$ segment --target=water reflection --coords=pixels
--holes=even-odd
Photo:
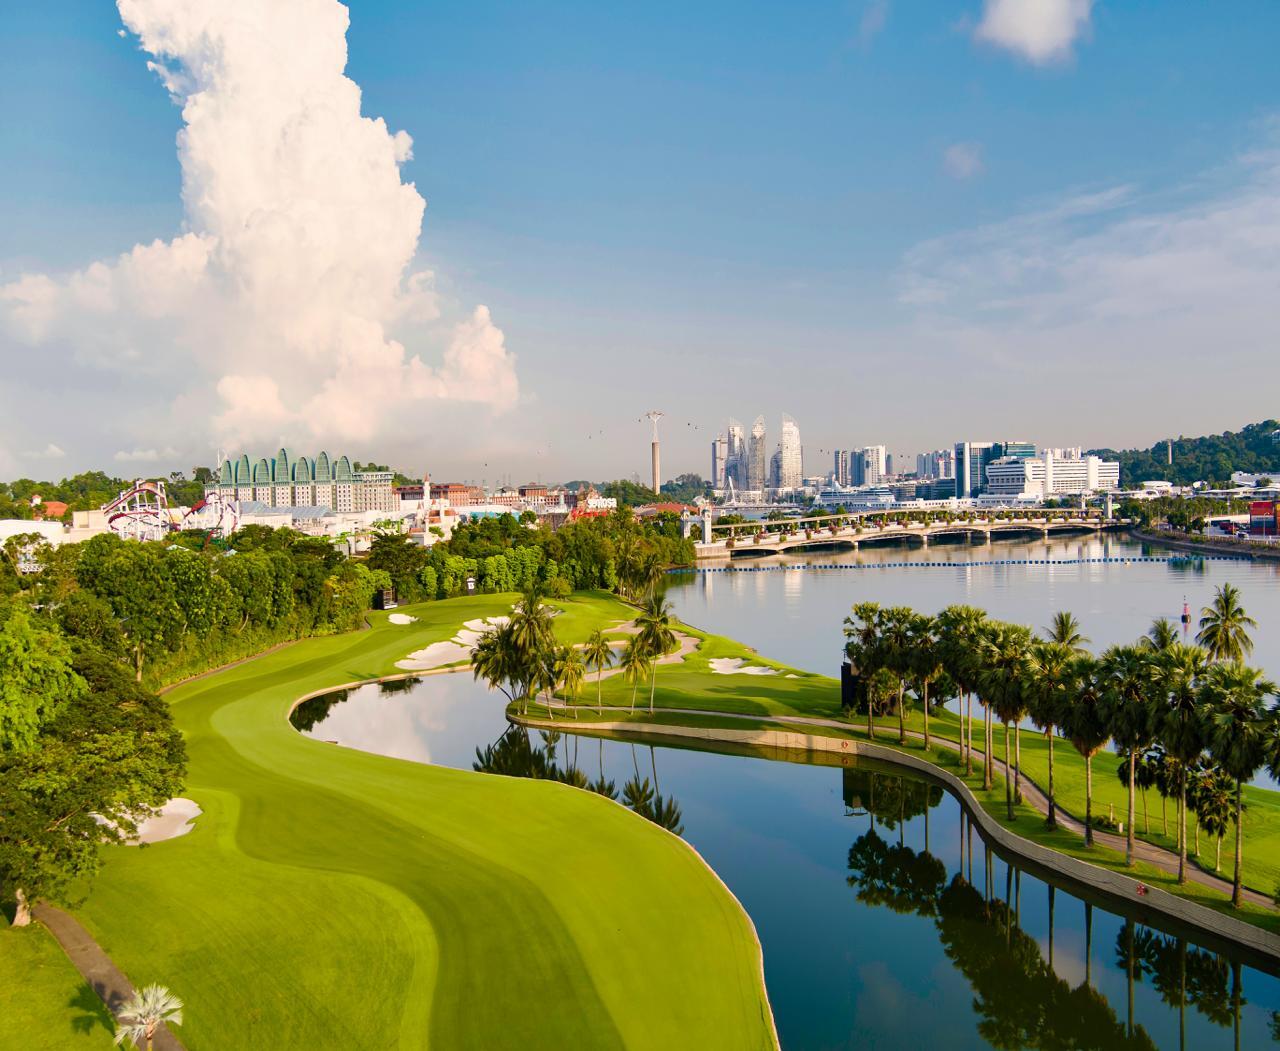
[[[635,775],[624,783],[620,793],[614,781],[606,778],[604,768],[604,740],[597,738],[598,772],[594,780],[578,765],[578,736],[571,737],[573,758],[569,758],[569,747],[560,731],[537,731],[539,744],[535,744],[530,730],[512,725],[495,743],[477,750],[473,769],[479,772],[556,781],[617,800],[638,814],[678,835],[684,834],[682,809],[674,798],[659,791],[655,748],[648,748],[653,781],[646,775],[642,776],[636,756],[636,745],[630,745]],[[558,760],[556,751],[564,746],[564,760]]]

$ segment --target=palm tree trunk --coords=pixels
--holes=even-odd
[[[656,674],[657,660],[655,657],[651,670],[651,683],[650,706],[650,714],[654,715],[654,696],[656,688]]]
[[[1177,815],[1179,847],[1179,861],[1177,881],[1181,885],[1186,883],[1187,844],[1186,829],[1186,776],[1185,767],[1180,763],[1179,770],[1179,798]]]
[[[1014,755],[1015,759],[1014,774],[1014,799],[1016,803],[1022,803],[1022,798],[1020,780],[1020,725],[1015,723],[1014,727],[1015,741],[1015,746]]]
[[[1162,802],[1162,817],[1163,835],[1167,837],[1168,833],[1167,820],[1167,797],[1161,792]]]
[[[962,739],[966,738],[967,733],[965,753],[966,776],[972,776],[972,708],[973,700],[972,693],[968,691],[966,695],[967,701],[967,716],[962,734]]]
[[[1144,835],[1149,835],[1148,799],[1147,790],[1144,786],[1141,792],[1141,797],[1143,805],[1144,827]]]
[[[1092,755],[1085,755],[1086,780],[1085,840],[1085,845],[1091,847],[1093,843],[1092,814],[1092,771],[1091,767]]]
[[[1010,821],[1014,820],[1013,782],[1011,774],[1010,757],[1010,745],[1009,722],[1004,721],[1004,747],[1005,755],[1004,759],[1006,788],[1007,816]]]
[[[1091,968],[1093,921],[1093,905],[1089,902],[1085,902],[1085,979],[1086,985],[1091,985]]]
[[[904,704],[905,680],[900,679],[899,685],[898,704],[899,740],[899,745],[905,745],[905,729]]]
[[[1216,840],[1215,873],[1220,872],[1220,864],[1221,848],[1223,836],[1219,834]]]
[[[1235,859],[1232,902],[1234,908],[1240,908],[1242,903],[1241,885],[1242,875],[1242,782],[1237,779],[1236,790],[1236,819],[1235,842]]]
[[[603,668],[602,666],[597,669],[597,701],[598,715],[602,715],[602,690]]]
[[[927,679],[923,682],[923,711],[924,733],[924,745],[926,752],[929,750],[930,744],[929,717],[929,706],[928,691],[929,683]]]
[[[992,761],[990,708],[980,700],[983,707],[984,730],[983,785],[983,791],[989,791],[992,786],[992,772],[991,765]]]
[[[874,740],[875,736],[873,716],[873,696],[870,684],[867,685],[867,731],[869,739]]]
[[[1136,788],[1135,781],[1136,749],[1130,746],[1128,758],[1129,775],[1128,784],[1128,818],[1126,830],[1126,867],[1132,867],[1134,850],[1134,832],[1135,800]]]
[[[1056,821],[1054,787],[1054,755],[1053,748],[1054,728],[1050,725],[1048,735],[1048,810],[1046,823],[1049,828],[1056,828]]]

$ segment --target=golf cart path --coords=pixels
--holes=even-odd
[[[33,916],[49,930],[78,971],[115,1017],[122,1005],[135,995],[135,988],[84,927],[69,914],[45,902],[38,902],[32,906]],[[185,1051],[184,1045],[162,1023],[157,1030],[153,1044],[154,1051]]]
[[[857,731],[858,727],[851,722],[817,717],[728,713],[694,709],[662,707],[659,712],[752,721],[766,719],[770,721]],[[1178,870],[1178,856],[1175,852],[1135,837],[1134,856],[1174,876]],[[1233,883],[1200,867],[1192,855],[1187,858],[1186,875],[1189,880],[1231,897]],[[1048,796],[1024,771],[1020,778],[1023,798],[1041,814],[1048,815]],[[1060,805],[1055,803],[1058,826],[1083,837],[1084,823]],[[1095,843],[1123,853],[1126,848],[1126,837],[1094,828]],[[1272,897],[1242,886],[1242,896],[1251,903],[1270,909],[1274,908]],[[929,743],[961,754],[960,743],[932,734]],[[896,743],[896,727],[877,727],[884,730],[875,740]],[[561,709],[595,708],[588,704],[569,706],[557,701],[555,707]],[[974,761],[979,764],[984,760],[983,751],[973,748]],[[916,740],[923,740],[923,732],[908,730],[907,735]],[[614,707],[613,711],[626,712],[630,709]],[[994,765],[998,767],[1002,762],[997,759]]]

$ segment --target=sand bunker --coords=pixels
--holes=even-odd
[[[756,665],[747,666],[743,658],[715,658],[708,662],[713,673],[724,675],[740,674],[751,675],[778,675],[777,669]]]
[[[431,644],[424,649],[412,653],[407,657],[397,662],[397,667],[411,671],[422,671],[435,669],[470,660],[476,644],[486,631],[507,623],[509,618],[501,616],[467,621],[452,639]]]
[[[133,845],[154,843],[179,837],[189,832],[193,826],[191,822],[203,812],[197,803],[189,799],[178,797],[169,800],[160,808],[158,814],[145,820],[139,824],[137,838],[129,842]]]
[[[391,613],[388,618],[390,623],[398,625],[406,625],[415,622],[417,618],[406,614],[398,613]]]

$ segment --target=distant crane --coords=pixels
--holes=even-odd
[[[659,421],[664,417],[665,413],[658,410],[651,410],[643,416],[650,421],[652,426],[651,456],[652,476],[652,488],[655,494],[660,494],[660,448],[658,426]]]

